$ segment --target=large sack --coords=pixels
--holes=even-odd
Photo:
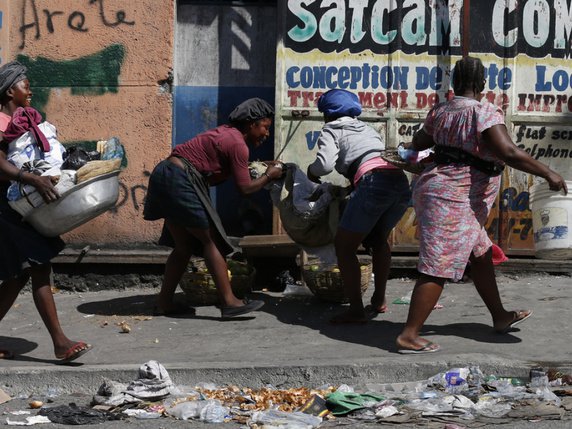
[[[294,164],[287,164],[287,171],[285,176],[282,180],[273,182],[270,192],[274,205],[278,209],[283,228],[293,241],[302,246],[313,247],[318,247],[331,244],[334,240],[339,220],[340,203],[343,198],[343,188],[328,184],[319,185],[311,182],[303,172]]]

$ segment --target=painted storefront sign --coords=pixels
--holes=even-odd
[[[388,147],[410,140],[431,107],[451,96],[450,83],[456,61],[461,58],[463,43],[468,43],[469,53],[481,58],[486,68],[485,99],[503,109],[508,127],[516,144],[561,173],[567,179],[572,179],[572,158],[571,130],[564,125],[572,113],[572,68],[569,64],[572,30],[572,8],[570,0],[484,0],[470,2],[468,39],[463,41],[463,0],[422,0],[290,0],[283,3],[282,37],[278,47],[277,104],[281,114],[277,121],[278,136],[276,144],[276,153],[286,145],[283,159],[306,166],[315,156],[315,142],[323,124],[315,102],[323,92],[332,88],[343,88],[357,93],[364,108],[363,118],[380,131]],[[528,189],[533,179],[522,173],[511,171],[503,175],[503,188],[488,227],[490,233],[506,250],[525,253],[533,249],[531,215],[528,206]],[[408,212],[397,229],[395,242],[404,247],[415,246],[414,215]],[[343,183],[343,178],[333,174],[329,180]]]

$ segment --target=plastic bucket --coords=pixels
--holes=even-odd
[[[530,188],[530,202],[532,213],[535,253],[537,258],[548,259],[572,259],[572,181],[566,181],[569,190],[569,194],[565,195],[561,192],[550,191],[548,183],[536,184]]]

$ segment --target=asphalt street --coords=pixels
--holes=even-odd
[[[14,360],[0,360],[0,388],[15,398],[50,394],[65,401],[69,395],[94,395],[104,378],[127,383],[137,377],[138,366],[150,360],[156,360],[165,366],[175,384],[192,386],[202,382],[254,387],[269,385],[279,388],[346,384],[358,388],[375,388],[377,384],[422,380],[453,367],[479,366],[484,373],[510,377],[527,377],[531,367],[555,368],[568,373],[572,372],[571,326],[572,280],[568,275],[524,274],[499,274],[498,279],[502,297],[507,309],[533,309],[533,316],[506,335],[494,333],[488,313],[471,283],[447,284],[439,303],[442,307],[433,311],[422,334],[443,347],[438,353],[405,356],[397,353],[394,342],[407,316],[408,305],[393,302],[406,299],[415,281],[409,278],[393,278],[388,285],[389,310],[364,325],[331,325],[328,320],[343,309],[342,305],[322,302],[313,297],[294,297],[275,292],[257,292],[252,295],[267,302],[255,316],[226,321],[220,320],[220,311],[214,306],[198,307],[196,316],[189,317],[152,316],[152,311],[156,289],[133,289],[78,293],[56,292],[55,297],[62,325],[71,338],[90,342],[94,348],[72,365],[57,365],[49,338],[28,291],[23,293],[1,324],[0,345],[17,353]],[[204,427],[199,422],[169,422],[168,427]],[[152,422],[137,421],[137,427],[158,427]],[[7,406],[19,406],[14,400],[2,405],[1,411]],[[372,292],[371,287],[363,298],[367,303]],[[97,426],[113,428],[122,422]],[[569,427],[550,421],[551,427]],[[128,333],[123,332],[126,323],[130,328]],[[354,422],[349,427],[363,427]],[[219,426],[231,429],[231,424]]]

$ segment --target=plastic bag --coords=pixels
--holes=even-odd
[[[111,413],[111,412],[78,406],[74,403],[70,403],[69,405],[62,405],[49,408],[43,408],[39,410],[39,415],[47,417],[51,422],[56,423],[70,425],[77,425],[96,424],[114,420],[120,420],[122,416]]]
[[[77,170],[90,161],[99,160],[101,156],[99,152],[95,151],[89,152],[82,148],[75,146],[70,146],[66,151],[64,155],[64,161],[62,165],[61,169]]]
[[[250,422],[260,424],[281,428],[294,429],[306,429],[318,427],[322,421],[322,418],[308,414],[296,411],[297,412],[286,412],[273,409],[264,411],[254,412],[251,417]]]
[[[192,401],[180,402],[171,407],[166,407],[166,413],[169,415],[181,420],[196,419],[210,423],[222,423],[230,413],[229,408],[225,407],[217,400],[194,400]]]
[[[35,139],[29,131],[23,134],[17,139],[13,141],[8,145],[7,160],[18,168],[22,168],[24,163],[36,160],[45,160],[55,167],[59,167],[62,165],[65,152],[65,148],[57,139],[56,130],[54,126],[47,122],[43,122],[37,126],[48,140],[50,147],[50,151],[43,153],[35,142]]]
[[[113,137],[103,143],[103,148],[101,156],[101,160],[119,159],[123,159],[125,153],[124,148],[117,137]]]

